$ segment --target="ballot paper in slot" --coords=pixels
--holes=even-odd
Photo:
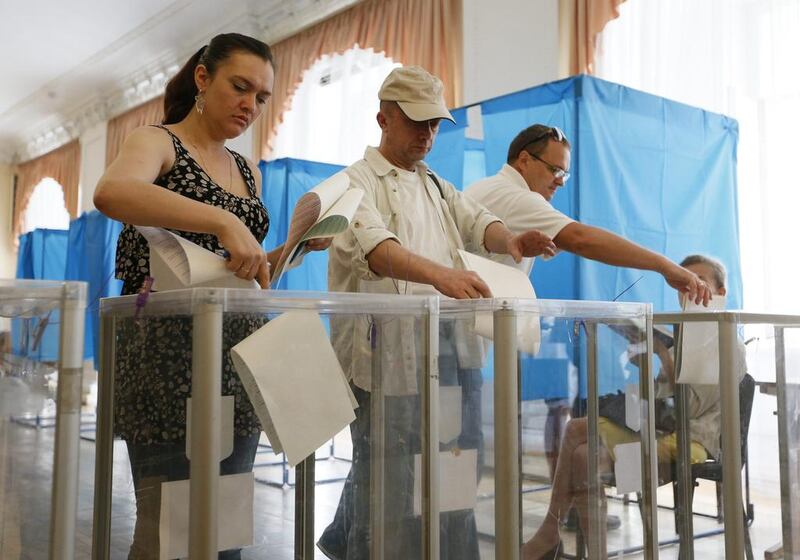
[[[439,408],[440,412],[439,427],[439,442],[445,444],[450,443],[460,436],[462,429],[462,387],[458,385],[453,386],[439,386]]]
[[[615,462],[614,462],[616,490],[618,495],[622,495],[642,491],[641,460],[641,443],[637,441],[629,443],[619,444],[614,447]]]
[[[218,537],[218,551],[247,547],[253,545],[254,529],[253,507],[254,503],[254,474],[250,472],[219,477],[217,517]],[[162,483],[159,522],[159,559],[164,560],[188,557],[189,541],[189,505],[190,483],[189,479]]]
[[[292,311],[283,314],[265,325],[231,349],[231,356],[236,370],[275,453],[285,453],[288,464],[294,467],[353,421],[357,404],[329,340],[323,321],[317,313],[309,311]]]
[[[487,285],[495,298],[509,298],[536,299],[536,294],[528,276],[518,269],[460,250],[458,251],[466,269],[477,273]],[[531,312],[525,312],[517,316],[517,339],[519,351],[535,355],[539,349],[541,336],[539,315]],[[493,340],[493,315],[489,313],[477,313],[475,320],[475,330],[477,334]]]
[[[233,451],[234,417],[234,411],[235,397],[232,395],[223,395],[220,402],[219,435],[220,440],[218,461],[222,461],[231,455]],[[192,397],[186,398],[186,428],[185,449],[186,457],[191,460],[192,413]]]
[[[304,255],[308,253],[307,242],[312,239],[332,237],[346,230],[356,211],[364,193],[362,189],[349,189],[350,183],[349,176],[342,170],[322,182],[301,197],[295,205],[284,248],[273,271],[273,285],[277,285],[283,273],[300,264]]]
[[[717,385],[719,381],[719,345],[718,324],[715,320],[710,322],[684,322],[679,333],[680,351],[676,365],[678,373],[677,382],[682,383],[704,385]],[[719,295],[714,295],[713,299],[709,301],[708,308],[687,299],[683,301],[683,312],[697,312],[720,311],[725,310],[726,300],[725,296]]]
[[[227,267],[226,259],[165,229],[156,227],[135,226],[136,230],[147,240],[149,246],[150,274],[154,279],[153,291],[163,291],[196,287],[214,287],[259,289],[257,281],[238,278]]]
[[[474,509],[477,502],[477,449],[452,449],[439,452],[438,488],[439,492],[439,508],[440,512]],[[421,455],[415,454],[414,459],[414,516],[421,516]],[[432,476],[437,477],[437,473]]]

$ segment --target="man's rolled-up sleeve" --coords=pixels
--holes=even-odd
[[[372,250],[385,240],[392,239],[400,243],[398,237],[388,229],[375,204],[371,189],[365,188],[363,197],[347,231],[334,238],[332,249],[336,259],[343,263],[348,263],[357,277],[366,280],[376,280],[382,278],[370,269],[367,257]],[[362,188],[354,181],[352,188]]]
[[[484,239],[486,228],[493,222],[503,222],[483,206],[457,190],[448,182],[444,182],[446,190],[445,199],[450,207],[465,248],[469,251],[481,255],[488,256],[489,252],[484,245]]]

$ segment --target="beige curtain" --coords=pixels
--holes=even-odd
[[[451,108],[460,105],[462,97],[463,37],[462,0],[367,0],[321,23],[273,45],[276,67],[275,86],[272,98],[257,125],[256,134],[261,158],[266,160],[270,153],[273,137],[285,111],[290,107],[292,97],[302,79],[303,73],[322,55],[341,53],[357,44],[362,48],[369,48],[405,65],[419,65],[441,78],[445,86],[446,101]]]
[[[135,129],[141,126],[162,123],[164,116],[164,99],[162,95],[132,109],[108,121],[107,128],[106,157],[106,167],[115,159],[128,135]]]
[[[563,77],[585,73],[592,74],[597,38],[607,23],[619,16],[619,7],[625,0],[559,0],[560,54],[561,52],[560,71]]]
[[[63,190],[65,205],[71,217],[77,217],[79,202],[80,147],[78,139],[37,158],[18,165],[16,170],[17,180],[12,221],[12,229],[15,240],[21,232],[24,224],[22,218],[34,189],[43,179],[50,177],[60,184]]]

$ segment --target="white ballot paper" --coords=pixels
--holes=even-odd
[[[440,511],[444,512],[468,509],[474,509],[477,502],[477,449],[460,449],[443,451],[439,452],[439,499]],[[421,516],[421,455],[417,454],[414,457],[414,516]]]
[[[258,288],[259,284],[254,280],[250,281],[236,277],[232,271],[228,270],[224,258],[165,229],[156,227],[135,226],[136,230],[144,236],[149,245],[150,267],[150,275],[154,278],[153,291],[163,291],[193,287]]]
[[[276,285],[283,273],[300,264],[304,255],[308,252],[307,243],[311,239],[332,237],[346,230],[365,192],[361,189],[349,189],[350,183],[349,177],[344,171],[340,171],[327,179],[300,197],[295,206],[283,250],[273,272],[273,285]]]
[[[275,453],[285,453],[289,465],[295,466],[354,420],[355,399],[329,340],[324,324],[317,313],[309,311],[292,311],[283,314],[265,325],[231,349],[233,363]]]
[[[639,388],[638,382],[631,384],[626,384],[625,391],[625,424],[631,431],[638,432],[640,429],[640,411]]]
[[[631,443],[619,444],[614,447],[615,462],[614,460],[616,487],[618,495],[636,492],[641,492],[642,488],[641,465],[641,446],[640,442],[633,442]]]
[[[717,385],[719,381],[719,349],[718,322],[687,322],[683,324],[680,335],[680,359],[677,382],[681,383],[705,385]],[[686,300],[683,311],[690,312],[720,311],[725,309],[726,300],[725,296],[715,295],[709,303],[708,307]]]
[[[217,517],[218,529],[218,551],[245,547],[253,545],[253,536],[254,474],[251,472],[238,474],[221,476],[219,482]],[[159,556],[160,560],[188,557],[189,529],[189,496],[190,490],[189,479],[162,483],[161,488],[161,505],[159,523]]]
[[[461,434],[462,424],[462,387],[457,385],[455,386],[439,386],[440,417],[439,426],[439,439],[440,443],[448,443],[454,440]]]
[[[511,298],[536,299],[536,294],[528,276],[518,269],[492,261],[459,249],[458,253],[467,269],[477,273],[488,286],[495,298]],[[540,323],[538,314],[530,313],[524,313],[517,317],[518,350],[522,352],[533,354],[538,353],[540,342]],[[476,333],[489,339],[493,339],[493,316],[489,313],[477,313],[475,321],[475,329]]]
[[[234,411],[235,397],[232,395],[225,395],[221,397],[221,416],[219,425],[220,433],[220,453],[217,461],[222,461],[232,454],[233,448],[234,416]],[[186,427],[185,450],[186,457],[191,461],[191,437],[192,415],[192,399],[187,397],[186,404],[187,408],[186,413]]]

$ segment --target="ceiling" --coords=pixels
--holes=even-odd
[[[217,33],[235,31],[250,34],[269,42],[275,42],[354,4],[359,0],[81,0],[77,2],[54,2],[50,0],[0,0],[0,77],[0,162],[24,161],[42,154],[78,136],[86,129],[118,114],[160,93],[166,81],[188,57]]]

